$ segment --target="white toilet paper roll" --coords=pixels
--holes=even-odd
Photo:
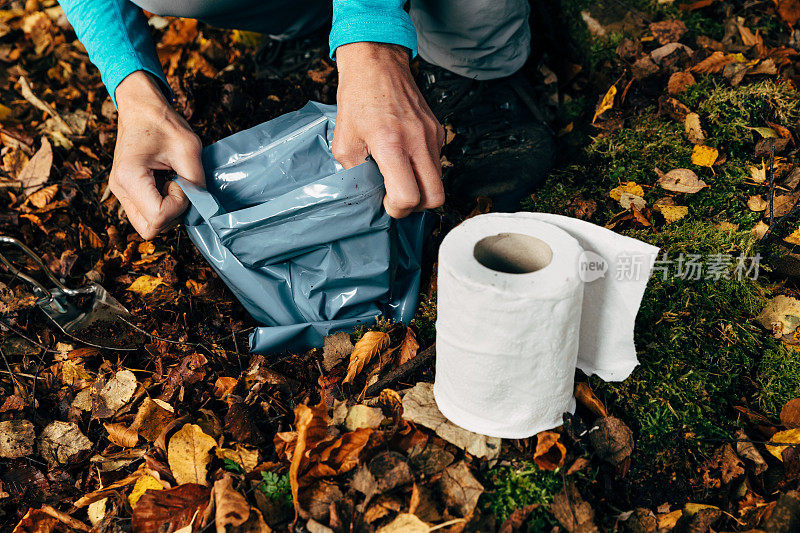
[[[562,424],[563,413],[574,411],[573,379],[576,366],[607,379],[625,379],[637,364],[633,338],[633,325],[657,248],[577,219],[538,213],[486,214],[467,220],[446,236],[439,250],[435,398],[442,413],[453,422],[473,432],[505,438],[523,438]],[[621,256],[638,257],[638,275],[617,272]]]

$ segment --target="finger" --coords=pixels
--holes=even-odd
[[[384,200],[384,205],[387,212],[392,218],[402,218],[413,212],[420,202],[420,193],[411,162],[408,156],[398,143],[384,141],[378,143],[376,147],[370,150],[384,178],[386,193]]]
[[[201,187],[205,188],[205,173],[202,165],[201,154],[202,145],[197,137],[190,137],[185,140],[174,144],[169,151],[168,164],[177,175]]]
[[[166,196],[162,196],[156,187],[154,177],[147,171],[135,178],[120,179],[119,184],[122,189],[118,195],[122,204],[123,196],[130,205],[123,204],[135,229],[144,239],[150,239],[154,237],[164,228],[167,223],[181,214],[188,205],[188,201],[177,183],[169,182],[165,188]]]
[[[366,160],[368,153],[367,147],[364,142],[348,132],[342,133],[342,130],[337,130],[335,125],[334,137],[332,143],[332,152],[335,158],[346,170],[362,163]]]
[[[411,161],[416,177],[420,193],[420,202],[418,207],[424,209],[430,209],[438,207],[444,203],[445,197],[441,176],[441,163],[438,157],[434,156],[438,153],[438,148],[434,147],[420,147],[417,151],[411,154]]]

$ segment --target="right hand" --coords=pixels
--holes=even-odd
[[[110,190],[117,197],[134,228],[146,241],[153,238],[188,207],[188,199],[175,181],[168,181],[161,192],[157,189],[153,170],[170,170],[201,187],[205,187],[205,178],[200,156],[202,146],[199,138],[191,129],[186,120],[173,110],[161,91],[157,81],[144,71],[136,71],[125,78],[118,86],[115,93],[118,105],[118,129],[113,164],[109,179]]]

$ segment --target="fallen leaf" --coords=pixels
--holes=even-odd
[[[589,503],[583,499],[573,483],[567,482],[563,489],[555,495],[549,509],[568,533],[600,533],[597,527],[594,523],[594,511]]]
[[[225,376],[220,376],[216,381],[214,385],[214,394],[217,399],[223,400],[227,397],[238,382],[236,378]]]
[[[649,24],[649,28],[658,42],[662,45],[678,41],[686,33],[687,29],[684,23],[679,20],[666,20]]]
[[[697,113],[689,113],[684,121],[685,129],[688,139],[693,144],[698,145],[703,143],[706,138],[701,126],[699,116]]]
[[[400,513],[394,520],[378,529],[376,533],[429,533],[432,529],[414,514]]]
[[[616,187],[609,192],[610,197],[615,200],[619,202],[621,199],[623,194],[627,193],[633,195],[641,197],[644,195],[644,191],[642,187],[633,181],[629,181]]]
[[[350,336],[347,332],[341,332],[325,337],[323,348],[323,360],[322,365],[325,370],[329,371],[346,357],[350,356],[354,349]]]
[[[49,177],[52,165],[53,157],[52,147],[46,137],[42,137],[41,142],[41,146],[38,151],[34,154],[18,174],[17,178],[22,184],[23,189],[27,191],[38,187],[45,183]]]
[[[79,223],[79,230],[82,237],[87,245],[92,248],[103,248],[104,244],[101,238],[97,234],[94,230],[87,226],[82,223]]]
[[[448,508],[456,511],[461,517],[465,517],[471,514],[475,508],[484,488],[472,474],[466,462],[462,461],[448,467],[444,470],[440,479],[439,484],[443,499]]]
[[[750,440],[744,430],[740,429],[737,432],[736,452],[740,457],[753,463],[753,471],[757,474],[763,473],[769,467],[761,454],[755,446]]]
[[[612,85],[608,90],[596,110],[592,122],[593,125],[596,122],[597,118],[605,112],[613,108],[614,102],[615,97],[617,93],[617,89],[615,85]]]
[[[659,187],[670,191],[694,194],[708,186],[704,181],[700,180],[698,176],[692,170],[679,168],[671,170],[665,174],[661,174],[656,183]]]
[[[208,465],[211,460],[210,450],[216,446],[215,440],[204,432],[197,424],[186,424],[170,438],[167,451],[168,463],[174,477],[179,484],[192,483],[207,485],[207,473]]]
[[[692,163],[697,165],[711,168],[718,157],[719,153],[717,149],[703,145],[695,145],[691,158]]]
[[[137,445],[139,436],[137,432],[128,428],[121,424],[115,423],[103,423],[104,426],[108,433],[108,439],[113,443],[121,447],[132,448]]]
[[[115,373],[114,375],[103,388],[100,393],[100,396],[103,400],[107,408],[115,412],[125,405],[130,401],[134,394],[138,385],[135,375],[129,370],[122,370]]]
[[[490,460],[499,456],[502,439],[477,434],[459,427],[449,421],[439,410],[436,404],[433,393],[433,387],[431,383],[419,382],[403,396],[403,418],[411,422],[430,428],[443,439],[477,457],[484,457]]]
[[[90,504],[87,508],[87,515],[91,524],[96,527],[100,524],[105,517],[107,509],[106,505],[108,501],[108,498],[104,498]]]
[[[661,206],[658,210],[664,218],[666,223],[671,223],[680,220],[685,217],[688,213],[688,206],[672,206],[664,205],[666,206]]]
[[[763,199],[761,195],[754,195],[750,196],[747,202],[747,207],[751,210],[757,212],[763,211],[768,207],[768,203]]]
[[[135,280],[126,290],[133,292],[141,296],[145,296],[151,293],[159,286],[165,284],[162,278],[148,275],[142,275]]]
[[[783,425],[789,428],[800,428],[800,398],[794,398],[796,399],[789,400],[783,407],[780,413],[780,419]]]
[[[300,513],[299,500],[299,481],[298,479],[300,467],[305,453],[311,438],[319,437],[320,430],[319,425],[319,421],[325,417],[315,416],[314,410],[305,405],[299,404],[295,410],[295,426],[297,433],[296,442],[291,457],[291,461],[289,471],[289,476],[296,520]],[[314,426],[313,424],[316,417],[318,423]]]
[[[81,453],[92,449],[92,442],[83,434],[75,423],[59,421],[54,421],[45,427],[40,435],[38,448],[41,455],[51,468],[67,465],[72,458]]]
[[[18,420],[9,420],[0,422],[0,457],[7,459],[16,459],[33,453],[33,449],[35,437],[34,425],[29,420],[20,419]]]
[[[51,516],[40,509],[29,508],[27,512],[17,524],[12,533],[51,533],[55,531],[59,523],[57,519]]]
[[[160,481],[151,475],[147,474],[139,477],[136,481],[133,488],[128,496],[128,500],[132,508],[135,508],[137,503],[147,490],[163,490],[164,487]]]
[[[219,458],[231,460],[237,463],[247,473],[251,472],[258,466],[259,450],[252,450],[247,448],[242,445],[237,443],[235,449],[227,448],[216,448],[216,454]]]
[[[193,523],[195,516],[201,515],[209,503],[210,489],[205,486],[193,483],[187,483],[168,490],[148,490],[140,498],[132,513],[132,533],[151,533],[155,531],[170,531],[177,532]]]
[[[341,383],[351,383],[355,376],[359,374],[367,363],[377,354],[388,346],[390,339],[388,334],[384,332],[374,331],[369,331],[357,342],[350,356],[350,361],[346,375]]]
[[[719,73],[724,67],[724,66],[736,60],[730,56],[726,56],[722,51],[715,51],[708,57],[690,69],[693,72],[702,74]]]
[[[27,197],[27,202],[40,209],[44,208],[51,201],[55,198],[59,188],[59,184],[54,184],[38,190]]]
[[[782,240],[787,243],[795,245],[800,245],[800,226],[796,230]],[[766,202],[764,202],[765,206],[766,209]]]
[[[756,317],[756,321],[773,334],[776,339],[793,333],[800,323],[800,300],[783,295],[779,295],[768,301],[761,313]]]
[[[222,478],[215,481],[213,488],[213,497],[215,505],[215,524],[218,532],[225,532],[228,526],[235,528],[244,524],[248,519],[250,515],[250,506],[244,496],[239,492],[233,489],[233,479],[229,473],[225,473]]]
[[[401,345],[397,364],[401,365],[415,357],[419,349],[419,345],[413,330],[409,327],[407,327],[404,339]]]
[[[755,131],[763,138],[778,138],[778,133],[773,129],[769,127],[748,127],[748,129]]]
[[[174,419],[174,410],[170,404],[158,399],[145,398],[140,407],[130,429],[137,431],[143,438],[149,442],[154,442],[158,437],[166,426]]]
[[[533,457],[534,461],[541,469],[551,471],[563,466],[566,455],[566,448],[560,439],[561,435],[553,431],[542,431],[537,434],[537,445]]]
[[[528,520],[532,512],[541,505],[537,503],[518,508],[511,513],[508,518],[504,521],[499,530],[498,533],[513,533],[522,530],[523,526]]]
[[[345,421],[346,428],[350,431],[362,428],[378,428],[385,417],[381,409],[360,404],[357,404],[349,409]]]
[[[796,0],[775,0],[780,18],[792,28],[800,19],[800,1]]]
[[[760,220],[750,231],[752,235],[756,237],[757,240],[761,240],[764,236],[769,228],[769,225]]]
[[[590,385],[586,382],[577,382],[575,385],[575,397],[577,401],[596,416],[601,417],[607,416],[607,412],[605,407],[601,400],[596,396]]]
[[[589,433],[590,439],[600,457],[604,460],[614,465],[618,465],[628,458],[633,451],[634,445],[633,433],[623,421],[617,418],[609,416],[600,419],[594,424],[598,427]]]
[[[696,80],[690,72],[679,71],[672,74],[669,79],[667,87],[669,94],[675,95],[680,93],[690,86],[695,84]]]
[[[791,445],[800,445],[800,428],[793,428],[786,430],[777,432],[770,438],[770,442],[765,445],[768,452],[783,462],[783,451]],[[772,443],[783,443],[781,444],[770,444]]]

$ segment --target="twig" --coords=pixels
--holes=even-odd
[[[74,518],[64,513],[57,510],[49,505],[42,506],[42,511],[50,516],[67,525],[73,529],[79,531],[89,533],[91,532],[91,528],[81,521]]]
[[[423,366],[433,358],[435,354],[435,343],[431,346],[419,353],[413,358],[389,372],[386,376],[364,390],[364,396],[373,396],[394,383],[413,373]]]
[[[18,329],[11,325],[1,318],[0,319],[0,325],[7,328],[16,334],[32,344],[33,344],[46,352],[53,353],[58,353],[58,351],[54,349],[48,348],[40,343],[28,337]],[[44,362],[40,357],[40,361],[44,364]]]
[[[74,132],[62,117],[56,112],[54,108],[37,97],[33,92],[28,82],[24,76],[21,76],[18,81],[21,87],[20,92],[25,99],[35,107],[49,115],[55,120],[59,127],[63,129],[65,134],[74,134]]]

